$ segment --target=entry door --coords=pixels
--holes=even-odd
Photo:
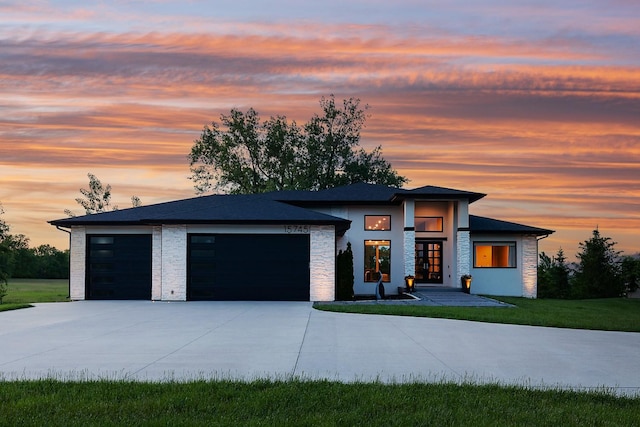
[[[417,283],[424,283],[443,284],[443,279],[442,259],[443,255],[443,241],[416,241],[415,250],[415,279]]]

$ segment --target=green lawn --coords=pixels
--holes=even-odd
[[[30,303],[43,302],[57,302],[68,301],[68,279],[57,280],[51,279],[10,279],[8,286],[8,293],[3,299],[3,304],[0,304],[0,311],[10,310],[20,308],[28,307]]]
[[[62,426],[121,425],[201,425],[336,426],[453,425],[457,426],[564,425],[633,426],[640,420],[640,397],[616,397],[608,393],[589,393],[557,390],[543,391],[519,387],[503,387],[491,385],[426,384],[422,383],[385,385],[380,383],[362,383],[348,384],[326,381],[281,381],[259,380],[248,383],[229,381],[198,381],[186,383],[147,383],[118,381],[88,382],[60,382],[52,380],[0,382],[0,425],[25,426],[58,425]]]
[[[315,304],[315,308],[328,311],[354,313],[446,318],[488,322],[582,329],[640,332],[640,299],[625,299],[621,298],[581,300],[528,299],[522,298],[500,297],[496,299],[518,306],[516,308],[470,307],[438,307],[399,305],[331,304]]]

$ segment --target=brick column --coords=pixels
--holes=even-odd
[[[70,300],[85,300],[86,259],[86,228],[83,226],[73,226],[71,229],[70,252]]]
[[[335,226],[311,226],[310,233],[310,301],[335,301],[335,296],[336,274],[335,233]]]
[[[536,236],[524,236],[522,240],[522,293],[523,297],[532,298],[537,298],[537,271],[538,249],[538,242]]]
[[[162,265],[161,272],[162,288],[161,292],[162,300],[173,301],[186,301],[187,261],[187,234],[185,225],[163,225],[162,230],[161,242],[162,248]]]
[[[461,287],[460,277],[466,274],[470,274],[471,270],[471,251],[470,230],[457,230],[456,242],[457,264],[457,270],[456,268],[457,275],[454,282],[456,287]]]
[[[415,274],[415,231],[411,229],[412,230],[404,230],[404,275],[407,276],[409,275],[414,276]]]

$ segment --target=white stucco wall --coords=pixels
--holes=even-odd
[[[364,254],[365,240],[387,240],[391,242],[391,263],[390,282],[384,282],[386,294],[397,294],[397,287],[404,286],[405,267],[404,218],[402,206],[355,206],[343,208],[337,212],[333,211],[329,208],[317,209],[317,211],[330,214],[340,213],[347,215],[343,218],[352,221],[350,228],[339,241],[338,249],[345,249],[347,242],[351,242],[354,260],[354,293],[361,295],[372,295],[375,291],[375,282],[365,282],[364,271]],[[385,231],[369,231],[364,229],[364,215],[391,215],[391,230]]]
[[[469,262],[473,267],[473,242],[516,242],[516,268],[470,268],[473,278],[470,293],[501,296],[511,296],[535,298],[537,294],[537,240],[535,236],[512,235],[473,235]]]
[[[86,228],[83,226],[75,226],[71,228],[70,251],[70,300],[85,300],[86,260]]]

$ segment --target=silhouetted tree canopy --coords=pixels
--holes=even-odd
[[[361,108],[359,99],[351,98],[336,106],[334,96],[320,99],[322,114],[313,116],[305,125],[299,126],[295,121],[289,122],[285,116],[278,115],[263,122],[254,108],[244,112],[233,108],[228,115],[221,114],[220,123],[215,122],[205,127],[199,139],[195,140],[189,156],[190,166],[196,192],[200,194],[214,190],[235,194],[264,192],[276,190],[317,190],[359,182],[373,183],[399,187],[409,180],[399,175],[382,156],[380,146],[368,152],[359,146],[361,129],[365,126],[367,106]]]

